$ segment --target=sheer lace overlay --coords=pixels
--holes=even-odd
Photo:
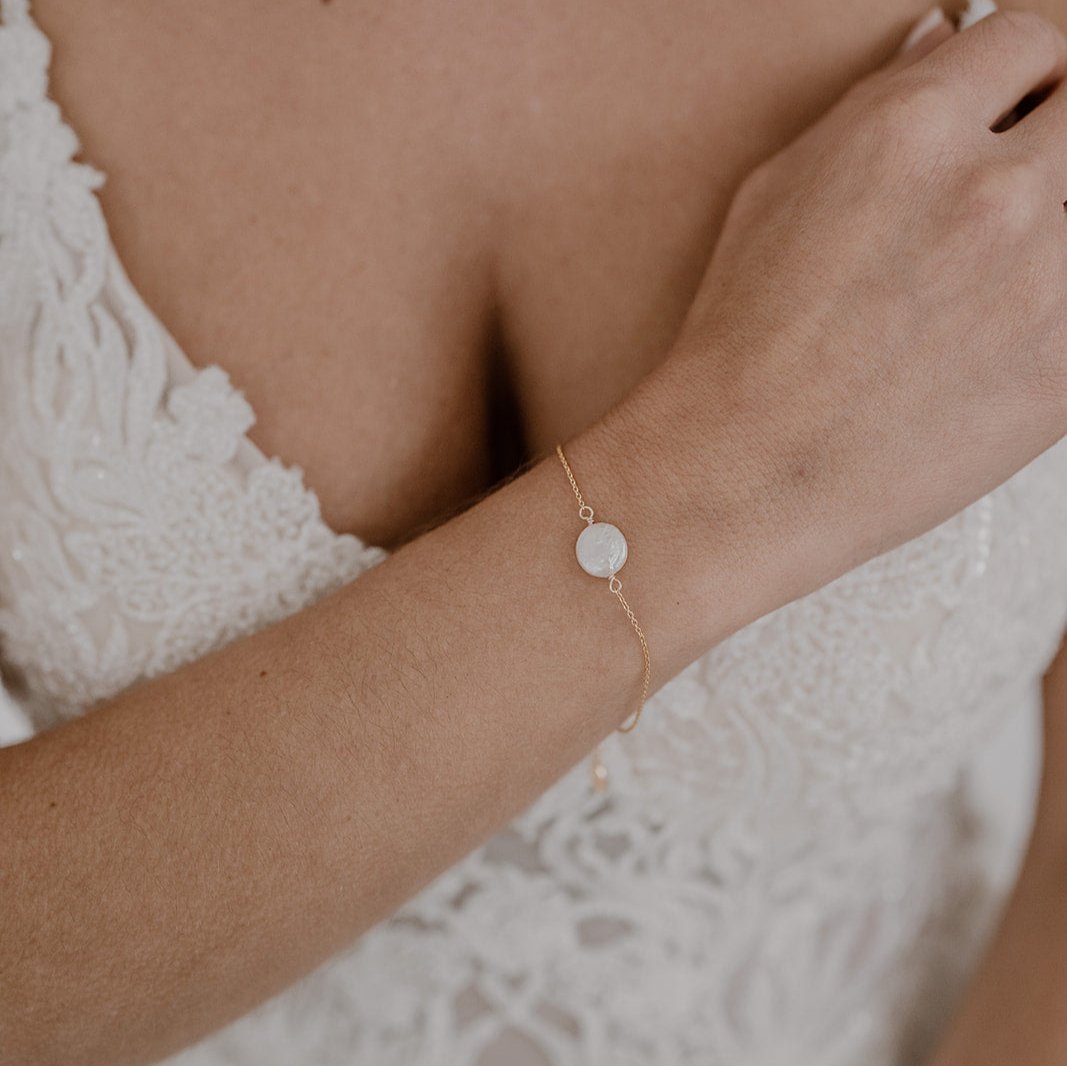
[[[613,779],[608,797],[592,796],[580,765],[489,843],[447,872],[396,915],[272,1001],[169,1061],[184,1066],[801,1066],[892,1066],[919,1061],[961,986],[999,899],[980,861],[981,824],[959,785],[968,757],[1001,720],[1032,707],[1067,618],[1067,552],[1060,540],[1067,516],[1067,446],[1060,444],[943,525],[747,627],[694,663],[651,698],[638,732],[606,742]],[[386,551],[328,529],[299,469],[262,455],[246,436],[255,414],[218,365],[196,370],[123,274],[95,195],[103,174],[75,158],[79,143],[46,92],[50,49],[23,2],[5,2],[0,37],[0,637],[5,675],[20,682],[37,727],[51,726],[141,678],[157,675],[298,609],[386,558]]]

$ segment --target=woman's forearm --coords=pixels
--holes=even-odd
[[[576,565],[577,502],[554,453],[458,517],[412,542],[349,585],[307,609],[168,675],[134,686],[73,721],[0,753],[0,1061],[6,1066],[109,1066],[150,1061],[203,1035],[289,984],[390,912],[540,794],[630,713],[640,692],[642,653],[618,600]],[[620,407],[568,444],[568,458],[596,517],[616,522],[629,539],[630,557],[620,577],[651,647],[653,691],[708,647],[773,604],[775,578],[761,536],[751,469],[705,407],[699,434],[687,429],[685,415],[646,385],[639,400]]]

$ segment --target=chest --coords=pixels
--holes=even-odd
[[[85,157],[109,175],[99,195],[116,248],[135,285],[195,364],[227,368],[257,414],[249,435],[264,451],[302,467],[332,528],[356,531],[373,543],[392,544],[481,491],[504,472],[499,457],[540,450],[595,418],[665,355],[702,272],[730,197],[742,174],[823,110],[844,86],[882,59],[904,32],[916,4],[896,0],[870,12],[832,0],[744,4],[708,2],[566,5],[552,0],[534,13],[514,3],[269,5],[250,2],[112,8],[95,0],[73,7],[40,0],[34,12],[55,45],[50,88],[82,139]]]

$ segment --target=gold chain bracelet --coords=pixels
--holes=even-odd
[[[557,443],[556,451],[572,487],[579,506],[579,517],[588,524],[577,539],[575,550],[577,560],[582,569],[594,577],[607,578],[609,590],[618,598],[640,642],[644,661],[643,681],[640,702],[628,721],[616,728],[618,732],[629,733],[637,726],[646,700],[650,683],[650,656],[646,638],[629,604],[622,593],[622,584],[616,574],[627,560],[628,550],[626,539],[618,528],[611,523],[595,522],[593,508],[585,502],[561,445]],[[597,746],[592,755],[592,781],[595,792],[603,792],[607,786],[607,771]]]

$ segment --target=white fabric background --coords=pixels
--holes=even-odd
[[[0,746],[5,746],[26,738],[31,734],[29,723],[0,683]]]

